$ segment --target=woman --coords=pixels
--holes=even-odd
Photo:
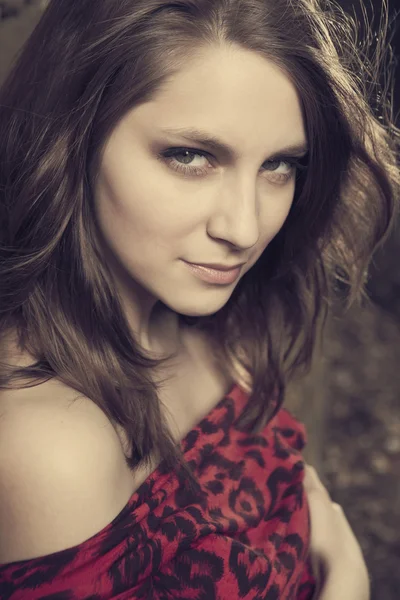
[[[51,1],[1,91],[0,136],[2,235],[1,253],[2,415],[0,422],[1,505],[0,580],[4,598],[239,598],[367,599],[368,578],[361,552],[342,512],[332,503],[313,470],[305,469],[300,452],[305,443],[303,427],[281,407],[287,380],[309,364],[318,324],[338,274],[347,281],[351,299],[359,296],[371,254],[387,233],[393,219],[399,182],[395,158],[397,136],[386,113],[383,125],[368,104],[360,73],[371,73],[372,66],[357,52],[352,23],[334,6],[322,8],[316,0],[109,0],[69,2]],[[315,587],[321,569],[321,587]]]

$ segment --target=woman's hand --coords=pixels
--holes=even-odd
[[[348,522],[340,505],[333,502],[319,478],[315,469],[307,464],[304,485],[307,495],[310,509],[311,525],[311,536],[310,551],[313,564],[322,575],[322,585],[317,600],[370,600],[370,589],[368,573],[361,549]]]

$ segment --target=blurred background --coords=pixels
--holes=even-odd
[[[288,394],[287,405],[307,425],[309,442],[305,458],[315,465],[334,500],[342,505],[361,544],[372,579],[372,600],[400,600],[400,306],[400,231],[398,226],[389,240],[376,256],[373,264],[368,289],[372,301],[363,307],[344,311],[339,305],[333,309],[310,375],[292,386]],[[32,30],[46,4],[46,0],[0,0],[0,84],[10,66],[12,61]],[[363,23],[363,11],[372,20],[374,38],[379,37],[379,24],[383,0],[338,0],[344,9]],[[394,60],[398,59],[400,51],[400,31],[395,29],[394,20],[400,13],[396,0],[389,0]],[[400,89],[400,68],[397,64],[394,97],[396,120],[399,127]]]

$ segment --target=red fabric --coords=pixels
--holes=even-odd
[[[100,532],[77,546],[45,556],[0,566],[0,598],[16,600],[107,600],[167,599],[204,600],[311,600],[315,583],[308,560],[309,528],[308,506],[303,487],[304,465],[300,452],[305,443],[304,427],[282,408],[263,431],[253,436],[239,431],[233,423],[245,406],[248,396],[236,385],[181,442],[182,449],[197,478],[199,488],[193,493],[185,486],[184,476],[178,472],[164,472],[161,464],[145,481],[133,495],[118,516]]]

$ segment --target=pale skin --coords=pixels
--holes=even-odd
[[[151,101],[134,108],[119,123],[106,143],[100,164],[99,177],[94,191],[97,219],[104,238],[104,254],[115,280],[134,336],[144,349],[158,357],[177,350],[183,361],[189,353],[187,337],[179,324],[177,313],[195,316],[212,315],[225,305],[241,277],[252,267],[284,224],[293,201],[296,169],[292,164],[306,153],[307,140],[299,96],[288,76],[272,63],[254,53],[235,47],[222,46],[202,49],[173,77]],[[312,529],[311,552],[314,557],[325,561],[327,572],[326,582],[318,597],[322,600],[368,600],[368,577],[359,547],[343,514],[338,511],[315,476],[307,476],[305,483],[309,497]],[[244,264],[239,277],[234,283],[222,286],[203,282],[190,271],[184,261],[203,263]],[[219,139],[229,148],[229,152],[163,130],[195,128]],[[176,156],[168,158],[162,154],[176,148]],[[176,169],[188,168],[186,175]],[[189,147],[190,155],[183,154]]]
[[[272,63],[255,54],[236,47],[222,47],[203,49],[149,102],[135,108],[121,120],[105,146],[96,193],[97,212],[113,269],[133,331],[143,347],[154,352],[179,348],[183,343],[175,312],[191,315],[206,315],[215,313],[226,303],[239,279],[231,285],[217,286],[199,280],[186,267],[183,260],[196,263],[222,263],[228,265],[244,262],[241,277],[254,264],[285,222],[293,200],[295,185],[295,167],[279,158],[284,148],[290,146],[305,147],[292,158],[304,156],[307,142],[300,101],[296,90],[287,75]],[[368,577],[358,544],[344,516],[331,501],[315,473],[308,474],[305,482],[309,492],[312,527],[311,551],[315,560],[323,559],[328,570],[324,587],[319,593],[320,600],[363,600],[368,599]],[[231,149],[227,153],[185,137],[164,133],[163,129],[182,129],[195,128],[217,138]],[[174,149],[189,148],[193,154],[162,159],[159,154]],[[193,169],[186,175],[176,169]]]
[[[125,116],[114,131],[105,148],[96,193],[98,214],[105,237],[112,250],[111,258],[132,327],[142,345],[149,350],[171,349],[171,340],[179,341],[177,317],[160,309],[160,302],[174,311],[190,315],[208,315],[217,312],[227,301],[237,283],[227,286],[210,285],[199,280],[187,268],[183,260],[198,263],[223,263],[227,265],[245,262],[241,276],[254,264],[284,223],[292,203],[295,184],[294,169],[283,161],[270,162],[286,146],[307,144],[299,100],[292,84],[278,68],[261,57],[235,49],[206,50],[170,81],[152,101],[137,107]],[[237,157],[229,157],[188,139],[163,133],[163,128],[184,128],[195,127],[221,139],[237,153]],[[208,157],[192,156],[187,167],[202,169],[206,174],[185,176],[173,169],[171,164],[185,166],[181,157],[162,161],[157,155],[173,147],[190,147],[208,153]]]
[[[368,572],[362,554],[360,546],[340,505],[332,501],[327,490],[321,482],[315,469],[307,465],[304,486],[307,493],[310,510],[311,522],[311,554],[316,573],[322,565],[321,589],[317,596],[318,600],[350,599],[361,600],[370,600],[370,588]]]

